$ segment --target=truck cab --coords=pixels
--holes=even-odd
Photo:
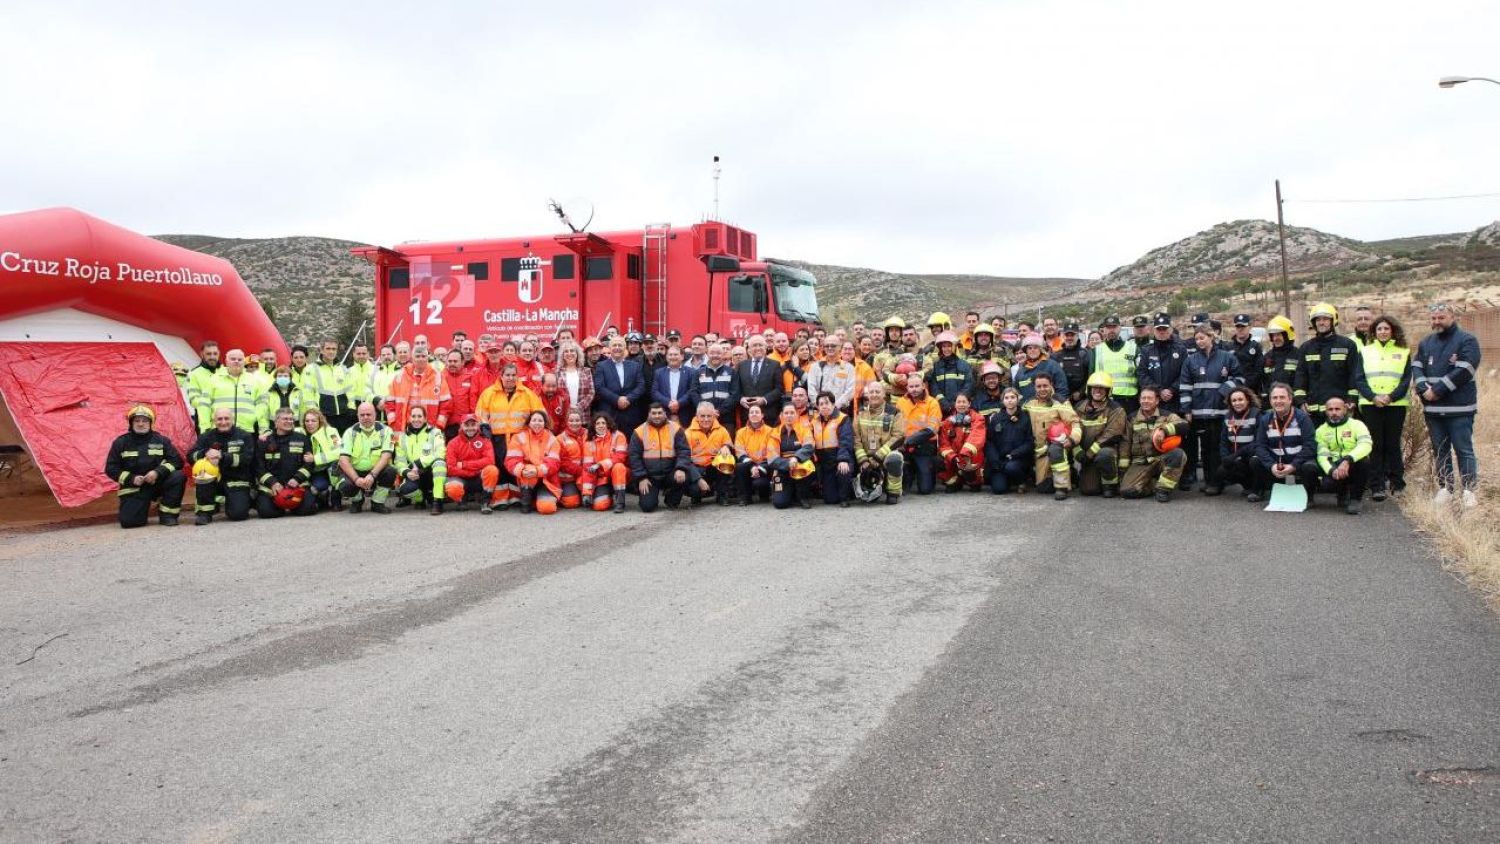
[[[816,279],[811,273],[791,266],[770,262],[740,262],[735,266],[721,258],[710,258],[709,264],[710,275],[724,278],[722,300],[710,284],[710,294],[715,300],[715,310],[721,313],[726,333],[737,338],[769,327],[791,333],[800,327],[813,328],[820,324],[816,291]]]

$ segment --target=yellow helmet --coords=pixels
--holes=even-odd
[[[736,462],[735,456],[726,450],[722,450],[712,458],[711,465],[718,471],[725,474],[732,474],[735,468]]]
[[[139,403],[130,407],[125,415],[128,422],[139,416],[144,416],[154,423],[156,416],[153,409],[150,406],[143,403]]]
[[[220,479],[220,471],[218,466],[206,458],[201,458],[192,465],[192,475],[195,480],[199,482],[208,482]]]
[[[928,327],[937,326],[950,327],[952,323],[950,318],[945,312],[933,312],[927,322]]]
[[[1279,315],[1272,318],[1269,322],[1267,328],[1268,334],[1278,332],[1283,333],[1287,336],[1288,342],[1295,342],[1296,337],[1294,325],[1287,317]]]
[[[885,320],[881,325],[881,329],[887,329],[893,327],[904,330],[907,327],[905,322],[899,316],[893,316]]]
[[[1097,386],[1103,387],[1112,392],[1113,386],[1113,380],[1111,375],[1106,372],[1100,371],[1092,374],[1087,379],[1086,386],[1090,388]]]
[[[815,467],[813,460],[810,459],[797,462],[793,462],[790,468],[790,475],[792,479],[799,480],[807,477],[813,474]]]
[[[1316,319],[1322,317],[1331,318],[1333,327],[1338,325],[1338,314],[1337,309],[1330,304],[1325,302],[1318,302],[1313,305],[1308,313],[1308,320],[1310,327]]]

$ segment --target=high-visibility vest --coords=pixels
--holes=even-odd
[[[813,443],[816,450],[821,451],[839,448],[839,428],[847,418],[845,414],[836,411],[833,416],[826,420],[820,415],[815,417],[812,424]]]
[[[1113,382],[1112,394],[1116,397],[1131,397],[1138,394],[1135,366],[1136,347],[1133,340],[1125,340],[1118,351],[1111,349],[1108,344],[1102,342],[1094,348],[1094,371],[1109,373]]]
[[[758,464],[763,463],[779,455],[779,429],[763,424],[757,431],[749,424],[737,430],[735,437],[735,447],[739,458]]]
[[[475,413],[481,423],[489,426],[492,435],[507,435],[516,433],[525,428],[528,418],[532,412],[545,409],[539,397],[528,388],[518,383],[513,393],[507,396],[500,383],[496,382],[484,390],[477,403]]]
[[[1410,349],[1396,345],[1393,339],[1389,341],[1373,341],[1361,347],[1361,352],[1365,377],[1372,392],[1378,396],[1391,394],[1398,385],[1410,359]],[[1394,406],[1409,406],[1409,390],[1408,395],[1390,404]],[[1361,397],[1360,405],[1371,405],[1370,401]]]
[[[358,424],[350,427],[343,436],[342,456],[348,457],[354,469],[358,472],[367,472],[374,467],[382,452],[394,452],[393,431],[382,423],[377,422],[367,431]]]
[[[363,364],[353,363],[348,366],[346,376],[346,392],[355,411],[359,403],[370,401],[377,396],[375,389],[375,381],[376,367],[373,362],[367,360]],[[389,384],[383,385],[388,388]],[[384,393],[378,394],[383,397]]]
[[[642,453],[642,461],[661,460],[674,460],[676,456],[675,445],[675,436],[681,429],[677,422],[671,420],[659,427],[644,422],[635,430],[635,434],[641,439],[643,448]]]
[[[266,421],[264,400],[259,381],[243,371],[238,378],[231,376],[226,368],[221,368],[209,382],[209,418],[211,422],[212,414],[223,407],[232,411],[235,426],[253,434],[258,427],[266,430],[269,426]]]
[[[722,448],[731,446],[727,429],[717,422],[706,432],[697,423],[687,427],[686,436],[690,447],[692,462],[699,467],[706,467],[710,465],[714,456],[718,454]]]

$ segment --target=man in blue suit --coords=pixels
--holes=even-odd
[[[696,371],[684,366],[684,353],[680,347],[670,345],[666,352],[667,367],[655,370],[651,399],[661,404],[668,412],[669,417],[675,418],[685,427],[689,425],[694,417],[699,399],[696,386]]]
[[[626,342],[621,336],[610,339],[607,359],[600,359],[593,372],[596,399],[602,411],[612,416],[619,431],[631,432],[644,421],[648,388],[643,375],[642,364],[626,357]]]

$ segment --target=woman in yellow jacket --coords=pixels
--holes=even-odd
[[[327,423],[325,416],[319,408],[310,408],[301,413],[302,429],[311,442],[313,463],[310,469],[310,484],[321,509],[340,509],[341,499],[337,485],[331,481],[331,472],[336,465],[341,454],[342,444],[340,433]]]

